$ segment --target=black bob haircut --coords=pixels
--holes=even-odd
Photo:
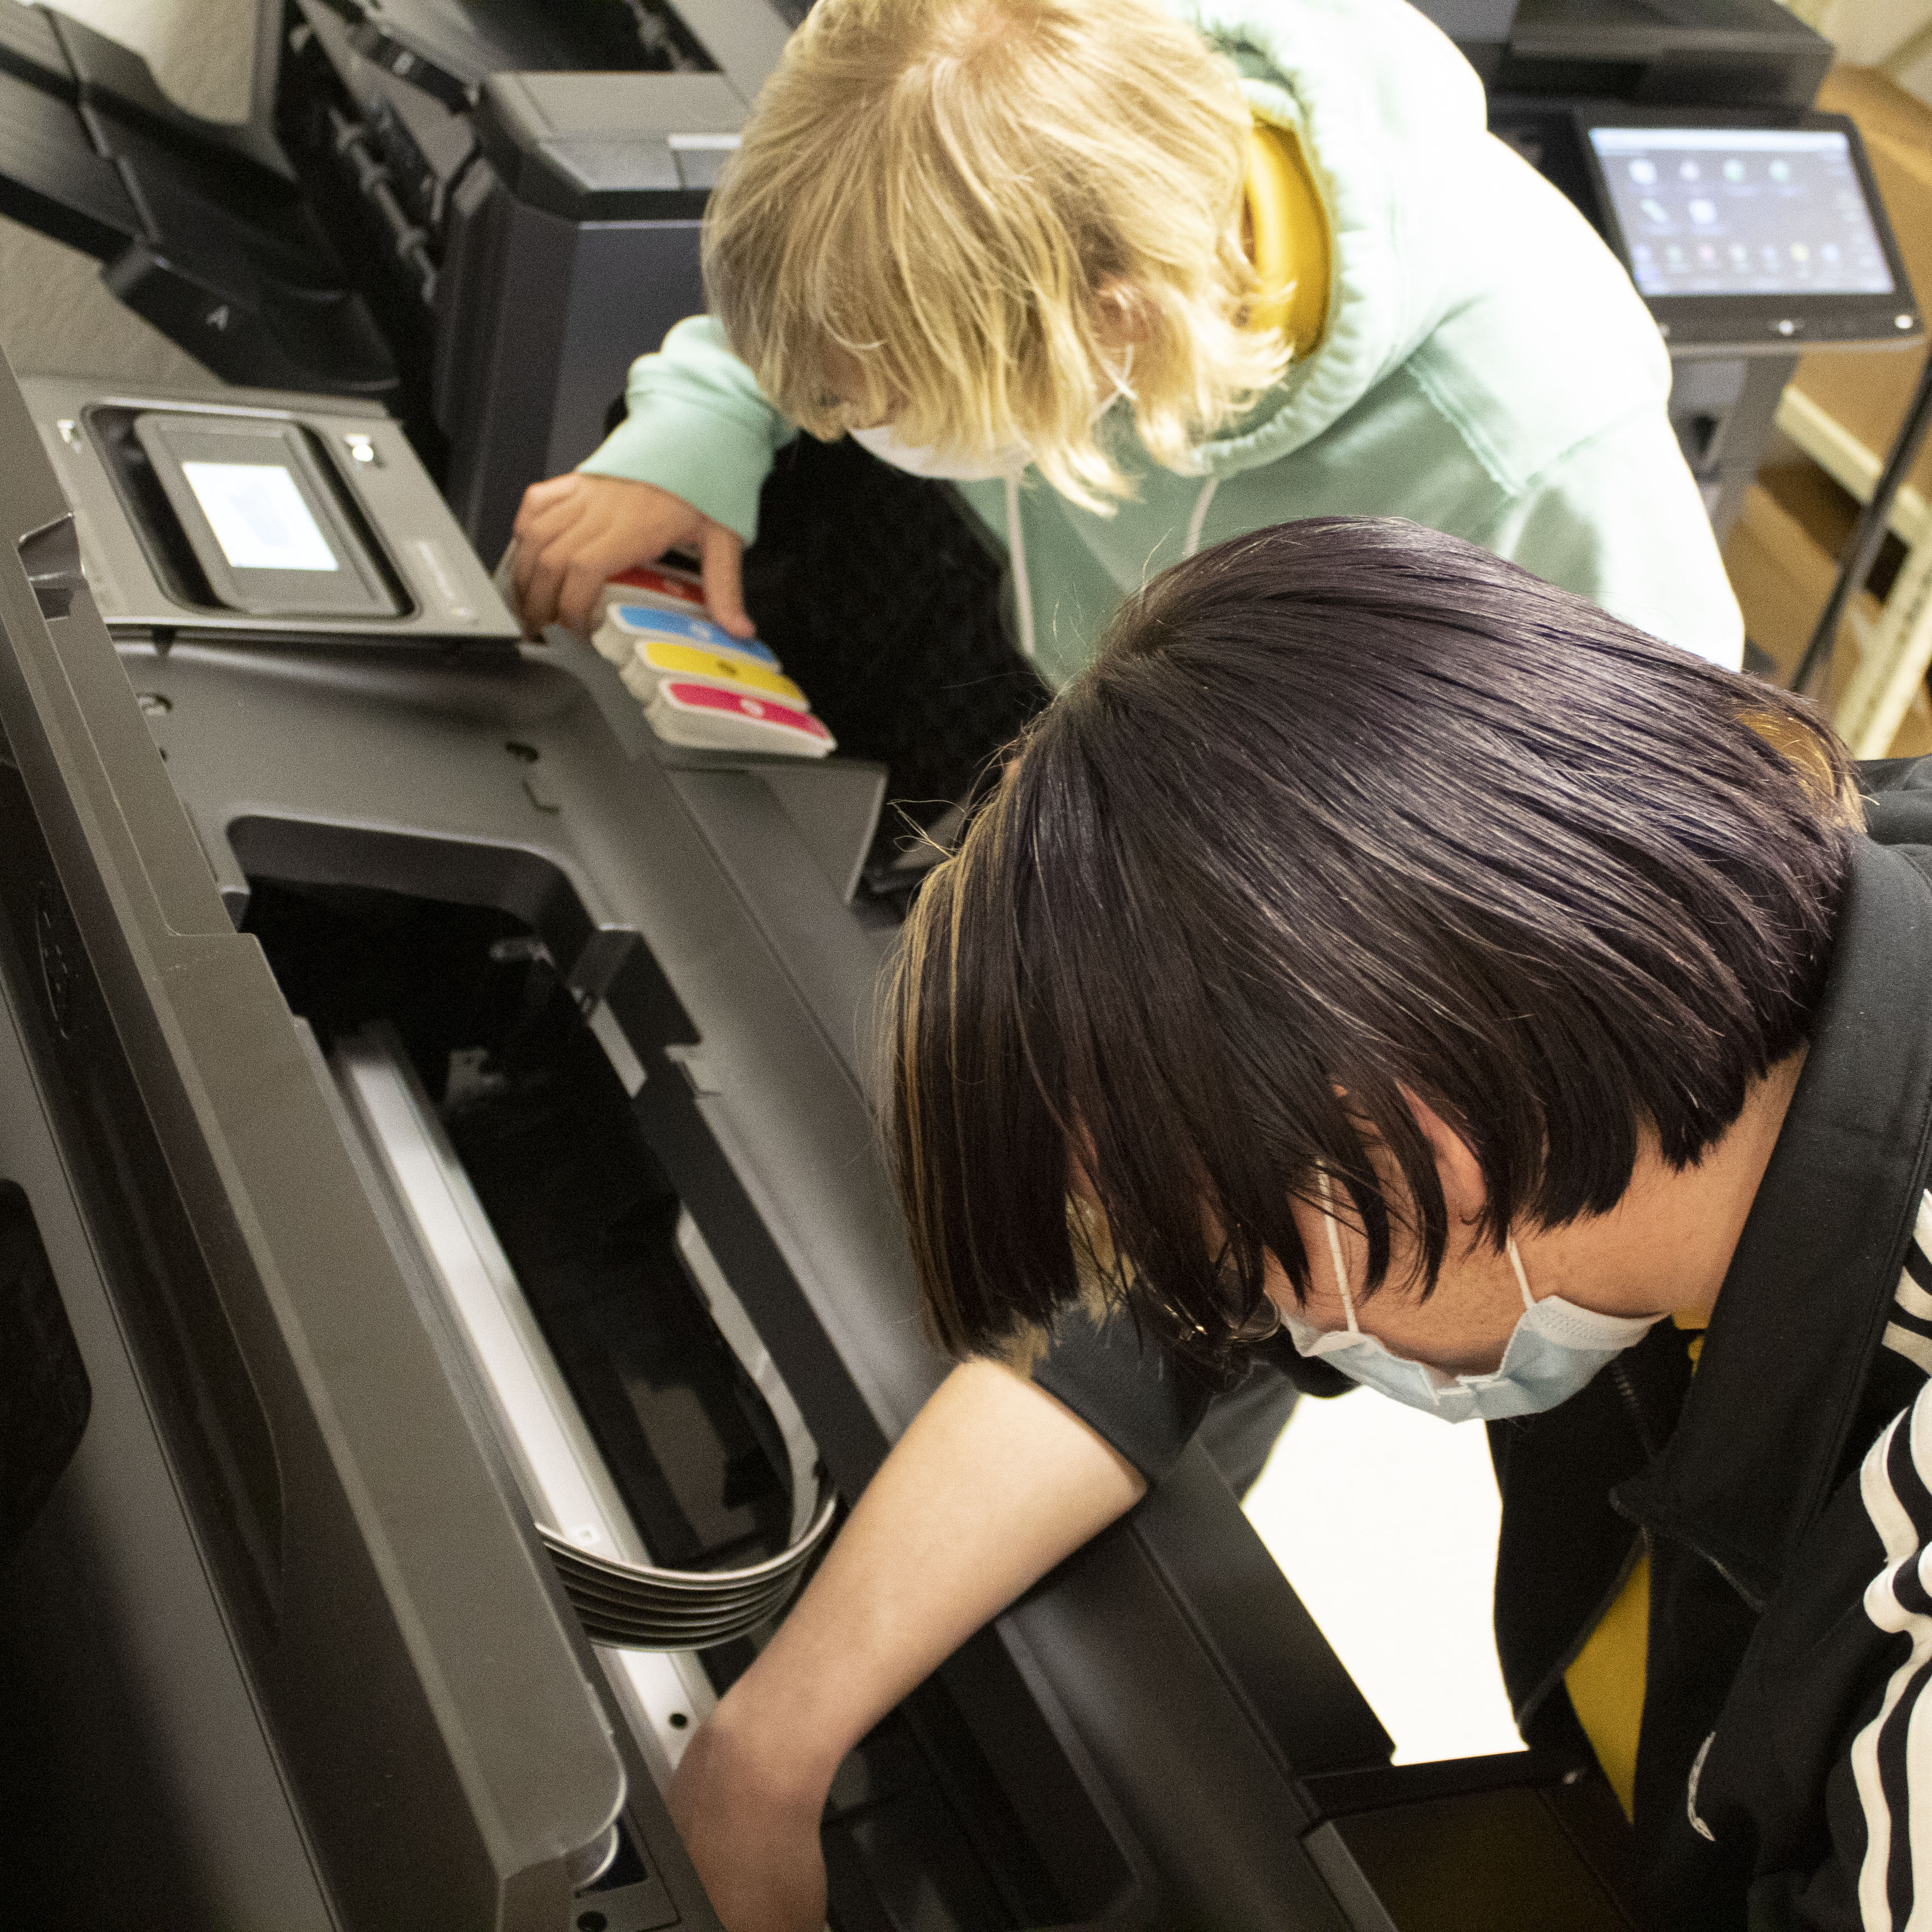
[[[888,998],[890,1140],[932,1327],[956,1354],[1009,1349],[1096,1285],[1169,1346],[1220,1360],[1260,1312],[1270,1252],[1305,1296],[1310,1273],[1289,1206],[1328,1174],[1367,1235],[1371,1290],[1390,1276],[1393,1229],[1407,1231],[1411,1286],[1432,1288],[1450,1234],[1433,1157],[1402,1095],[1406,1086],[1467,1138],[1487,1184],[1484,1237],[1499,1244],[1519,1216],[1548,1227],[1610,1210],[1626,1190],[1646,1132],[1672,1167],[1692,1166],[1738,1116],[1752,1082],[1801,1044],[1820,993],[1858,820],[1844,748],[1802,700],[1693,658],[1474,545],[1402,521],[1336,518],[1283,525],[1218,546],[1156,578],[1116,617],[1098,655],[1009,751],[1003,782],[916,903]],[[1105,1220],[1070,1219],[1076,1180]],[[1372,1150],[1402,1184],[1385,1197]]]

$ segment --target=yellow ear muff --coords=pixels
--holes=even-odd
[[[1325,326],[1330,289],[1330,239],[1327,217],[1297,138],[1290,130],[1258,122],[1250,128],[1245,196],[1252,260],[1262,285],[1250,314],[1256,328],[1279,330],[1287,337],[1298,359],[1310,353],[1318,344]]]

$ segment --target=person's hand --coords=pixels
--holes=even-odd
[[[770,1758],[735,1738],[728,1701],[693,1735],[666,1795],[670,1814],[725,1932],[822,1932],[826,1918],[826,1879],[818,1834],[826,1780],[814,1777],[802,1789],[773,1789]]]
[[[1139,1499],[1146,1486],[1137,1470],[1082,1419],[1025,1376],[990,1360],[956,1366],[923,1407],[868,1486],[824,1560],[765,1648],[692,1738],[668,1793],[671,1813],[727,1932],[822,1932],[826,1885],[818,1832],[825,1800],[842,1759],[874,1726],[974,1630]]]
[[[532,484],[526,490],[514,526],[514,601],[527,635],[538,636],[545,626],[556,622],[586,635],[596,623],[599,595],[609,578],[624,568],[655,561],[669,549],[683,549],[700,557],[707,606],[714,620],[735,635],[749,638],[754,629],[744,609],[741,584],[742,542],[735,532],[712,520],[684,500],[650,484],[584,472],[572,472]]]

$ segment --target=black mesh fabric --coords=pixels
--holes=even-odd
[[[781,453],[761,498],[759,541],[746,556],[746,597],[759,632],[838,740],[841,752],[889,766],[888,803],[867,868],[874,878],[916,839],[906,818],[925,828],[968,796],[990,758],[1046,702],[1048,694],[1010,641],[1003,614],[1004,561],[948,485],[914,477],[879,461],[848,439],[827,446],[802,435]]]

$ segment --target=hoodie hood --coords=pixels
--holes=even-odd
[[[1480,544],[1654,634],[1735,667],[1742,628],[1703,507],[1664,412],[1671,367],[1654,322],[1622,267],[1561,192],[1488,134],[1480,83],[1449,40],[1402,0],[1166,0],[1234,64],[1253,114],[1295,136],[1330,223],[1329,303],[1319,346],[1179,474],[1153,464],[1119,404],[1102,418],[1109,446],[1138,487],[1112,516],[1096,515],[1018,472],[956,486],[1010,557],[1018,638],[1048,684],[1060,686],[1088,662],[1112,614],[1150,575],[1204,546],[1274,524],[1318,514],[1401,516]],[[715,318],[691,318],[632,368],[628,420],[584,467],[656,484],[753,541],[759,491],[775,451],[794,434],[730,352]]]
[[[1453,248],[1462,221],[1437,218],[1440,200],[1468,182],[1462,152],[1490,142],[1481,82],[1448,38],[1402,0],[1170,0],[1174,12],[1234,62],[1255,118],[1290,130],[1300,139],[1330,222],[1332,253],[1329,315],[1322,344],[1231,432],[1210,440],[1197,452],[1198,472],[1220,478],[1276,460],[1322,433],[1413,351],[1482,278]]]

